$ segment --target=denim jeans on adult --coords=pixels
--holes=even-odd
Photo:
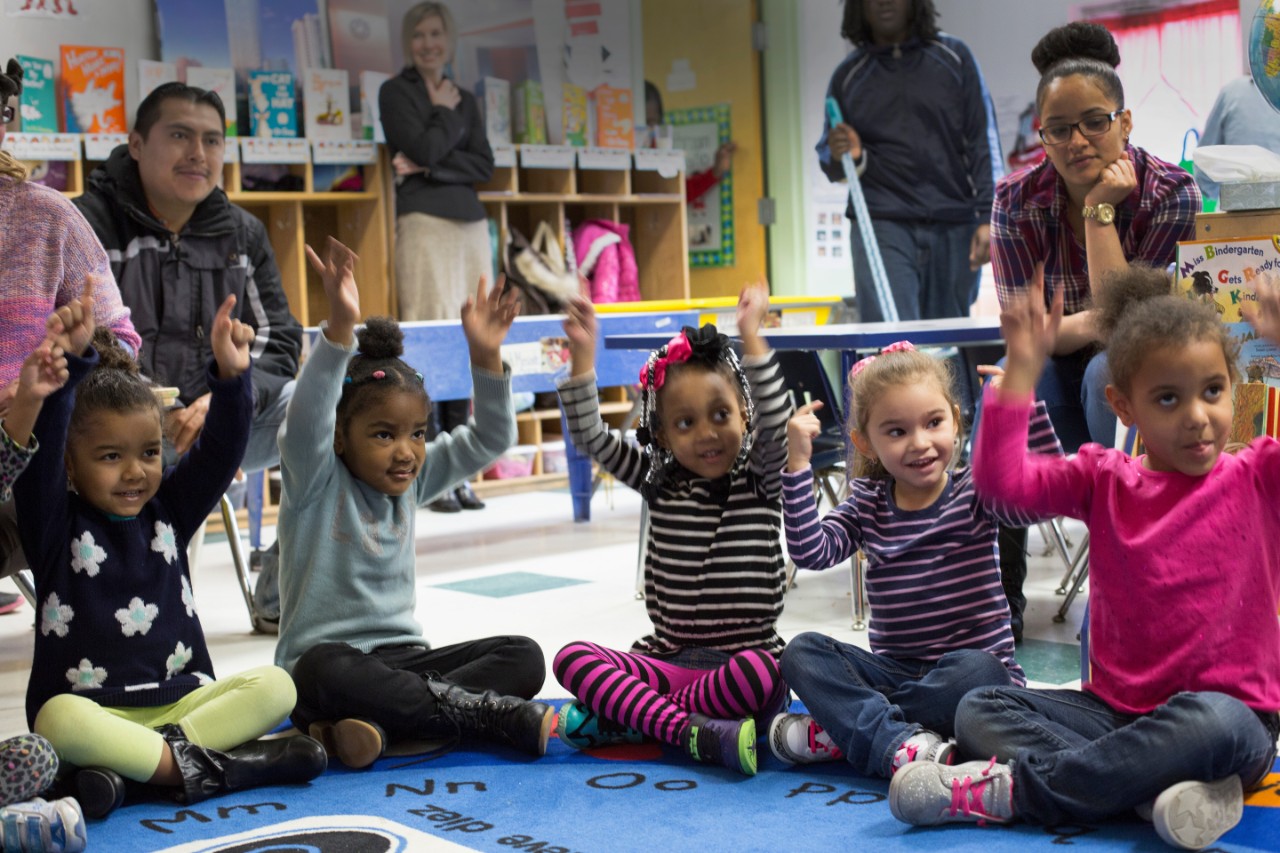
[[[976,689],[964,697],[956,713],[957,738],[963,751],[1012,762],[1014,813],[1021,820],[1050,825],[1073,821],[1095,821],[1126,812],[1155,798],[1163,789],[1185,780],[1214,781],[1236,774],[1247,788],[1257,784],[1269,770],[1276,755],[1276,715],[1263,718],[1237,699],[1218,692],[1179,692],[1147,715],[1117,712],[1096,696],[1080,691],[1006,687]]]
[[[809,632],[790,640],[780,663],[784,678],[809,712],[845,754],[846,761],[866,776],[890,777],[895,753],[906,739],[925,728],[945,737],[953,736],[955,706],[970,688],[1011,684],[1007,669],[994,655],[978,650],[951,651],[937,661],[898,660],[843,643],[825,635]]]
[[[918,221],[873,220],[873,227],[900,320],[934,319],[967,316],[976,297],[980,273],[969,269],[970,244],[978,223],[929,223]],[[876,294],[870,266],[857,223],[851,221],[850,228],[855,293],[860,322],[882,322],[885,316]]]
[[[282,387],[280,393],[261,411],[256,413],[252,421],[245,453],[240,466],[246,472],[263,470],[279,464],[280,457],[277,436],[296,385],[296,380],[291,380]],[[166,440],[163,449],[163,460],[166,467],[177,461],[177,455],[171,443]]]

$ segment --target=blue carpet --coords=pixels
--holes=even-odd
[[[420,763],[411,758],[384,758],[366,771],[350,771],[338,765],[308,786],[255,789],[184,808],[160,801],[127,805],[104,821],[89,824],[90,849],[118,851],[342,851],[348,853],[433,850],[538,851],[542,853],[654,851],[819,851],[873,849],[880,853],[936,850],[1026,853],[1033,850],[1130,851],[1166,849],[1150,826],[1135,818],[1095,825],[1046,828],[1023,825],[984,828],[962,824],[922,830],[896,822],[887,808],[887,781],[860,777],[842,763],[787,767],[776,760],[761,741],[760,773],[753,778],[689,762],[672,749],[649,744],[583,753],[567,748],[554,738],[545,757],[533,761],[508,750],[464,747]],[[1213,849],[1224,851],[1280,851],[1280,773],[1274,773],[1267,788],[1253,795],[1241,823]]]

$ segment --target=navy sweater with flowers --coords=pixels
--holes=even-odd
[[[65,386],[46,400],[34,430],[41,448],[13,488],[22,544],[34,573],[38,607],[33,663],[26,699],[27,721],[33,725],[38,710],[52,696],[70,691],[106,706],[153,706],[169,704],[213,678],[212,664],[194,603],[186,552],[188,539],[216,505],[235,474],[246,447],[254,407],[250,371],[232,380],[218,380],[215,368],[207,372],[212,404],[196,445],[165,473],[158,491],[135,518],[120,518],[104,513],[68,490],[64,451],[76,386],[98,362],[92,349],[86,358],[68,357],[70,377]]]

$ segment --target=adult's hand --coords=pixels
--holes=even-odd
[[[425,167],[418,165],[402,152],[398,152],[394,156],[392,160],[393,169],[397,177],[401,177],[419,173],[429,173],[429,170]]]
[[[433,105],[450,109],[456,109],[461,100],[461,95],[456,85],[449,78],[441,78],[440,82],[434,84],[429,80],[424,81],[431,101]]]
[[[971,271],[977,271],[984,265],[990,262],[990,225],[985,223],[978,226],[973,235],[970,247],[969,262]]]
[[[184,408],[171,411],[166,415],[166,433],[178,454],[184,454],[192,447],[202,431],[210,404],[210,393],[205,393]]]
[[[862,144],[859,134],[851,127],[843,122],[830,129],[828,136],[828,144],[832,157],[837,160],[843,157],[844,153],[849,153],[855,161],[862,158]]]
[[[1119,158],[1104,168],[1097,182],[1086,195],[1084,201],[1086,205],[1096,205],[1104,202],[1115,206],[1124,201],[1137,187],[1137,179],[1133,164],[1128,158],[1128,152],[1122,152]]]

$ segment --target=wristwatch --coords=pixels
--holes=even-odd
[[[1115,218],[1115,210],[1114,206],[1108,203],[1101,203],[1097,205],[1087,205],[1083,207],[1082,214],[1085,219],[1093,219],[1103,225],[1108,225],[1114,222]]]

